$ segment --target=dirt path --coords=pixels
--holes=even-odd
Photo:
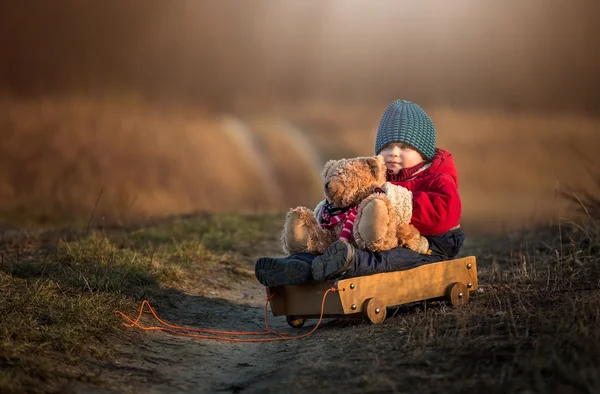
[[[280,382],[292,376],[287,376],[288,364],[296,362],[298,348],[306,346],[306,342],[294,341],[263,343],[236,343],[203,339],[179,337],[160,332],[138,333],[136,341],[122,349],[115,365],[96,365],[105,371],[101,375],[109,380],[111,389],[119,391],[158,393],[189,392],[279,392],[282,388]],[[159,316],[175,324],[207,329],[241,331],[264,331],[264,317],[265,289],[250,275],[245,275],[245,280],[233,285],[230,289],[219,290],[203,296],[191,292],[176,294],[169,308],[158,309]],[[273,318],[269,311],[269,324],[274,330],[291,331],[284,318]],[[89,388],[80,386],[74,392],[89,392]],[[308,329],[302,329],[294,333],[304,333]]]
[[[373,325],[363,320],[328,319],[314,335],[300,340],[265,343],[233,343],[175,336],[160,332],[125,331],[122,338],[116,338],[117,353],[110,362],[80,358],[79,375],[61,381],[58,367],[54,386],[43,392],[99,394],[104,393],[303,393],[309,392],[378,393],[462,393],[466,392],[507,393],[554,393],[597,392],[597,322],[600,303],[597,243],[585,246],[591,239],[578,237],[576,232],[549,230],[522,235],[474,236],[467,239],[461,255],[476,255],[481,289],[471,294],[471,303],[461,308],[453,308],[443,303],[416,303],[388,309],[388,317],[382,324]],[[165,295],[162,291],[155,305],[160,316],[173,323],[198,328],[235,331],[262,331],[264,322],[265,289],[255,280],[251,255],[259,251],[273,255],[278,241],[274,238],[257,243],[254,249],[231,263],[223,261],[208,275],[203,275],[186,291],[173,289]],[[582,246],[571,257],[560,260],[560,267],[551,257],[564,233],[566,251],[574,241]],[[284,318],[269,316],[271,328],[296,334],[307,333],[317,321],[309,320],[306,328],[296,329],[288,327]],[[153,324],[147,314],[143,322]]]
[[[264,393],[264,383],[276,370],[294,359],[293,350],[302,344],[298,342],[276,343],[235,343],[202,339],[176,337],[165,333],[143,333],[136,344],[124,350],[117,367],[125,372],[122,383],[135,391],[160,393],[167,392],[251,392],[256,390]],[[263,331],[264,289],[249,279],[244,285],[239,285],[227,293],[215,294],[216,298],[193,295],[181,295],[169,310],[162,310],[158,313],[168,321],[194,327],[222,330],[249,331]],[[271,325],[273,329],[290,330],[283,319],[271,317]]]
[[[159,332],[137,332],[135,341],[121,349],[117,362],[112,365],[98,365],[100,376],[107,380],[111,390],[98,392],[191,393],[268,393],[291,392],[405,392],[401,384],[389,376],[395,372],[381,367],[388,364],[389,347],[394,347],[394,343],[386,340],[390,335],[403,341],[402,334],[406,335],[402,316],[390,317],[395,312],[391,310],[385,323],[377,326],[361,321],[325,320],[322,328],[313,336],[300,340],[265,343],[234,343],[201,339],[178,337]],[[174,297],[170,306],[158,310],[159,315],[168,321],[192,327],[224,330],[263,331],[265,290],[257,283],[250,270],[243,280],[226,289],[203,295],[182,292]],[[274,329],[300,334],[309,331],[317,321],[311,319],[303,329],[291,329],[282,317],[273,317],[269,311],[269,324]],[[407,362],[403,366],[405,374],[404,379],[425,379],[422,362]],[[90,393],[89,387],[75,387],[73,392]],[[452,376],[452,371],[445,375],[439,372],[437,380]]]

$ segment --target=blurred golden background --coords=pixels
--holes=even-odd
[[[600,144],[600,57],[598,50],[600,3],[593,0],[457,1],[261,0],[238,1],[160,0],[27,0],[0,3],[0,141],[0,213],[5,217],[22,215],[40,220],[91,214],[95,208],[96,216],[118,221],[210,210],[283,210],[296,205],[314,206],[321,197],[320,170],[326,159],[372,154],[379,116],[394,97],[416,101],[432,116],[438,131],[438,145],[454,152],[461,179],[460,190],[464,202],[463,221],[467,230],[497,230],[546,221],[567,213],[567,204],[557,202],[556,188],[598,191],[594,170],[600,162],[596,151]]]

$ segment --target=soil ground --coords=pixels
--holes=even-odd
[[[316,333],[301,340],[261,343],[235,343],[175,336],[164,332],[147,332],[119,327],[103,345],[114,350],[108,357],[76,356],[75,360],[79,373],[68,378],[53,379],[51,374],[26,386],[12,386],[12,391],[95,393],[130,392],[166,393],[180,392],[269,393],[292,392],[465,392],[473,390],[492,392],[595,392],[600,386],[598,359],[600,295],[598,257],[597,227],[564,226],[513,235],[469,237],[461,255],[477,255],[481,290],[472,293],[471,304],[457,309],[443,303],[416,303],[388,309],[388,319],[378,326],[362,320],[326,319]],[[279,245],[274,229],[280,216],[250,219],[269,222],[256,235],[261,240],[236,251],[229,260],[222,260],[198,280],[183,280],[165,287],[161,295],[152,301],[160,317],[175,324],[207,329],[243,331],[261,331],[264,326],[265,289],[256,281],[253,271],[254,259],[264,253],[276,255]],[[138,239],[139,234],[161,234],[148,229],[111,229],[104,232],[120,248],[119,239]],[[273,329],[299,334],[308,332],[317,321],[311,319],[301,330],[288,327],[284,318],[270,316],[269,323]],[[179,225],[197,226],[209,220],[205,217],[178,219]],[[133,315],[143,296],[127,306],[126,312]],[[184,244],[176,233],[172,239],[160,242]],[[213,224],[227,222],[219,217],[210,219]],[[9,239],[5,231],[4,250],[8,251]],[[154,321],[146,314],[142,320],[149,325]],[[62,233],[50,232],[47,239]],[[118,325],[120,319],[114,318],[111,324]],[[59,357],[57,366],[66,361]]]

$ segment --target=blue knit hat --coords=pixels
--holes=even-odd
[[[436,131],[432,120],[419,105],[405,100],[394,100],[386,109],[381,118],[378,129],[375,146],[375,153],[378,154],[385,145],[392,142],[399,142],[408,144],[412,146],[430,161],[434,157],[436,138]]]

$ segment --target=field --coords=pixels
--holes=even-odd
[[[599,392],[600,232],[596,149],[600,119],[572,113],[554,114],[459,111],[443,107],[429,110],[438,128],[439,145],[453,151],[461,177],[460,189],[464,204],[463,226],[468,238],[461,255],[477,255],[481,287],[466,308],[452,309],[446,305],[418,303],[390,309],[383,325],[329,319],[315,334],[302,340],[270,343],[227,343],[176,337],[163,333],[138,332],[121,326],[116,309],[134,315],[142,300],[148,299],[168,321],[200,328],[251,331],[262,329],[265,291],[254,279],[253,262],[261,255],[280,255],[279,233],[286,209],[297,204],[313,206],[320,198],[319,169],[327,158],[371,154],[380,108],[344,107],[318,102],[275,108],[267,113],[214,114],[191,108],[151,105],[134,99],[108,100],[78,98],[25,100],[6,97],[2,101],[0,160],[0,391],[7,392],[407,392]],[[271,327],[288,331],[284,320],[270,317]]]
[[[235,114],[208,113],[195,108],[144,103],[134,98],[98,99],[71,97],[63,99],[19,99],[5,97],[0,102],[2,143],[0,147],[0,205],[5,217],[17,214],[20,223],[24,216],[36,221],[89,217],[92,211],[106,222],[118,222],[194,212],[277,210],[282,211],[297,205],[314,206],[321,199],[320,170],[327,159],[372,154],[377,123],[384,108],[341,106],[320,102],[274,107],[267,111],[240,111]],[[461,176],[460,191],[464,201],[463,224],[480,227],[491,222],[494,230],[501,226],[519,226],[557,217],[556,189],[598,192],[594,169],[597,163],[595,149],[600,143],[600,118],[575,114],[508,113],[499,111],[471,112],[440,108],[427,108],[438,128],[438,145],[453,152]]]

